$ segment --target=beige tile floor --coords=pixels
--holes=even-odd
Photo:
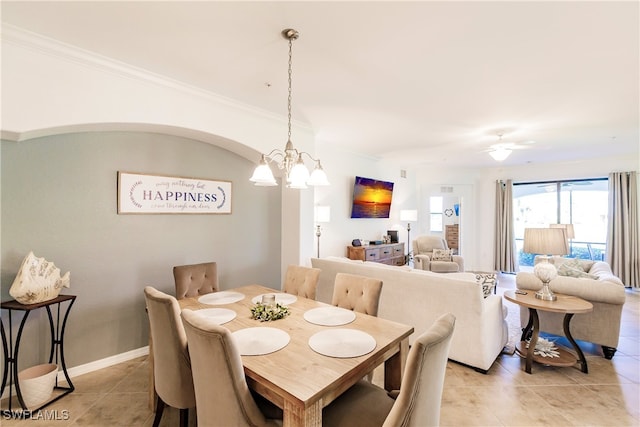
[[[580,343],[588,359],[589,374],[584,374],[576,368],[557,368],[534,364],[532,376],[523,372],[523,360],[516,355],[502,354],[486,375],[454,362],[448,362],[443,395],[441,426],[640,426],[640,291],[628,290],[623,315],[623,323],[619,349],[612,361],[605,360],[598,346]],[[153,414],[148,407],[148,360],[144,357],[73,378],[75,391],[46,408],[48,412],[35,420],[25,421],[0,418],[2,427],[33,425],[40,427],[87,426],[152,426]],[[179,422],[177,410],[167,407],[161,426],[177,426]],[[505,301],[510,311],[509,321],[512,334],[517,335],[517,307]],[[497,293],[514,287],[514,276],[502,275]],[[190,413],[190,424],[195,426],[195,414]],[[373,381],[378,382],[380,377],[377,371]],[[2,406],[6,409],[6,398]]]

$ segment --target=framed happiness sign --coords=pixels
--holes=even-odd
[[[132,173],[118,171],[118,189],[117,210],[118,214],[231,214],[231,207],[232,183],[228,181],[220,181],[204,179]]]

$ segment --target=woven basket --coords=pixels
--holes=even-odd
[[[26,369],[18,373],[18,378],[20,389],[25,405],[29,408],[35,407],[49,400],[52,394],[55,384],[56,377],[58,372],[58,366],[55,364],[41,364]]]

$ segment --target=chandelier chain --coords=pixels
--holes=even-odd
[[[291,109],[292,99],[292,38],[289,38],[289,47],[288,70],[288,140],[291,141],[291,119],[292,113],[291,114],[292,107]]]

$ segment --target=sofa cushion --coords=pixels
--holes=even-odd
[[[446,261],[451,262],[452,260],[452,251],[449,249],[434,249],[432,253],[432,258],[431,256],[432,261]]]

